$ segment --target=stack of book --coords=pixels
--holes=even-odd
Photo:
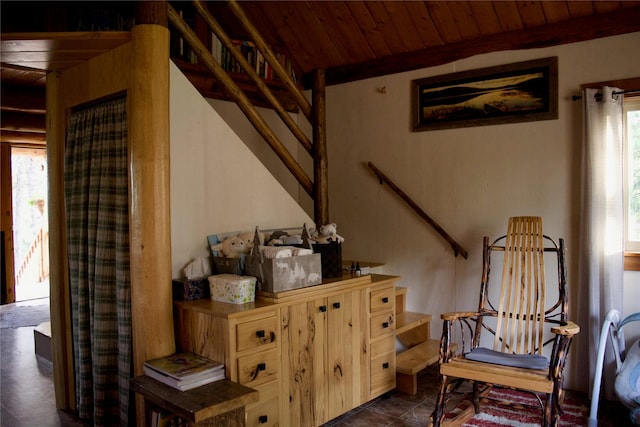
[[[224,364],[190,352],[184,352],[169,356],[147,361],[144,365],[144,371],[146,375],[177,389],[183,391],[204,385],[225,378]]]

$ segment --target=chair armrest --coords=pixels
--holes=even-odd
[[[454,321],[463,318],[477,317],[481,314],[477,312],[449,312],[447,313],[442,313],[440,317],[441,317],[442,320],[449,321]]]
[[[551,327],[551,332],[557,335],[573,336],[580,332],[580,326],[573,322],[569,321],[564,325],[562,325]]]

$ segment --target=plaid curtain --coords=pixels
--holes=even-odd
[[[129,381],[132,370],[132,344],[129,265],[129,235],[128,158],[126,96],[86,108],[71,114],[65,153],[65,198],[69,267],[69,277],[72,307],[73,345],[77,407],[81,418],[93,420],[95,425],[127,425],[130,398]]]

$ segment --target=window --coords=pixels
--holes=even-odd
[[[624,138],[625,172],[625,187],[624,191],[625,197],[625,252],[634,252],[640,254],[640,97],[625,97],[624,106],[625,133]]]

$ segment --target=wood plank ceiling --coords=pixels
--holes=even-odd
[[[640,1],[429,1],[334,1],[244,1],[240,3],[246,14],[267,40],[277,48],[289,52],[301,70],[306,88],[310,87],[309,73],[315,69],[325,69],[328,85],[438,65],[474,55],[491,51],[536,48],[631,32],[640,31]],[[229,29],[240,27],[223,2],[208,2],[209,9]],[[235,37],[242,37],[242,33],[236,34],[228,30]]]
[[[486,1],[337,1],[265,1],[245,0],[239,4],[263,36],[275,49],[286,52],[294,59],[305,88],[310,88],[310,75],[314,69],[325,69],[326,83],[330,85],[439,65],[486,52],[505,50],[536,48],[640,31],[640,1],[597,0],[593,1],[522,1],[518,0]],[[55,70],[74,65],[76,59],[84,60],[101,52],[100,44],[108,46],[103,38],[93,40],[89,50],[85,41],[49,43],[41,42],[31,45],[2,37],[1,45],[2,79],[2,128],[4,140],[10,125],[12,133],[25,130],[11,124],[6,115],[7,110],[41,110],[34,97],[19,95],[40,93],[43,97],[44,70]],[[206,4],[232,38],[246,38],[243,30],[224,2],[210,1]],[[3,2],[2,32],[41,31],[30,28],[20,28],[21,22],[28,22],[16,12],[20,6],[28,7],[33,2]],[[49,8],[48,22],[64,21],[64,5],[75,2],[37,2],[41,8]]]

